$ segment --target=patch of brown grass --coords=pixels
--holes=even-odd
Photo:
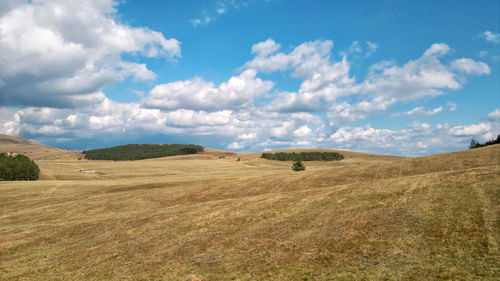
[[[500,273],[498,241],[500,233],[500,145],[447,154],[416,158],[391,157],[351,153],[345,160],[330,162],[306,162],[307,170],[298,174],[290,170],[291,163],[260,159],[258,154],[237,154],[210,150],[201,155],[124,162],[78,160],[68,157],[42,161],[40,165],[46,181],[0,183],[0,279],[7,280],[260,280],[497,280]],[[90,174],[78,173],[80,169],[95,169],[98,173]]]

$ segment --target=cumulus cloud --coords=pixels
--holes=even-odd
[[[296,77],[310,76],[314,68],[325,63],[324,59],[329,57],[331,48],[333,47],[333,42],[329,40],[321,41],[320,39],[315,41],[303,43],[293,49],[290,53],[286,54],[282,52],[278,53],[256,53],[260,54],[252,60],[246,63],[244,67],[257,70],[257,71],[267,73],[278,71],[282,71],[290,69],[294,69],[293,76]],[[262,49],[266,44],[274,46],[273,48],[277,50],[277,45],[272,39],[268,39],[265,41],[253,45],[252,50],[258,51]]]
[[[373,96],[391,98],[395,98],[400,101],[409,100],[413,100],[425,97],[430,97],[443,94],[442,89],[456,90],[460,88],[461,84],[454,73],[448,69],[439,61],[438,57],[447,53],[450,48],[445,44],[433,44],[420,58],[408,62],[400,67],[386,63],[383,65],[373,67],[367,79],[363,84],[363,90],[369,93]]]
[[[450,48],[447,44],[441,43],[436,43],[432,45],[431,46],[431,47],[427,49],[424,53],[424,57],[428,56],[443,55],[449,52]]]
[[[350,65],[345,55],[341,61],[332,61],[330,55],[334,43],[330,40],[306,42],[296,47],[288,53],[278,51],[280,46],[272,39],[253,45],[253,52],[257,55],[244,65],[242,69],[253,69],[260,72],[269,73],[280,71],[291,71],[291,76],[303,80],[297,92],[279,92],[269,105],[270,110],[275,110],[285,112],[303,112],[326,111],[331,124],[348,121],[361,120],[376,112],[384,111],[396,103],[441,95],[450,90],[459,90],[466,81],[460,74],[469,75],[485,75],[490,73],[489,66],[482,62],[478,62],[468,58],[463,58],[452,61],[449,66],[441,62],[440,58],[448,53],[451,48],[443,43],[437,43],[432,45],[423,53],[421,57],[399,66],[390,61],[383,61],[372,66],[365,80],[357,83],[354,77],[350,76]],[[362,52],[360,43],[355,41],[350,49],[350,53]],[[341,100],[353,96],[361,101],[353,104]],[[370,41],[368,45],[371,51],[375,51],[378,45]],[[439,110],[420,115],[438,114]]]
[[[267,39],[266,41],[258,43],[252,46],[252,53],[256,54],[258,56],[267,56],[275,52],[281,48],[281,45],[276,43],[273,39]]]
[[[257,134],[254,132],[252,133],[247,133],[238,135],[238,139],[245,140],[252,140],[257,138]]]
[[[245,147],[244,145],[240,143],[235,141],[235,142],[230,143],[227,147],[230,149],[238,150],[243,148]]]
[[[498,33],[493,32],[488,30],[488,31],[483,32],[481,36],[485,38],[488,42],[496,44],[500,44],[500,34]]]
[[[350,149],[354,147],[360,150],[376,152],[382,153],[396,150],[403,155],[415,155],[424,154],[437,151],[442,151],[443,146],[449,149],[464,149],[470,141],[470,136],[481,136],[485,141],[494,129],[498,130],[499,126],[486,123],[473,124],[466,126],[458,126],[450,128],[447,124],[439,124],[432,126],[429,124],[416,122],[405,128],[397,130],[383,129],[374,128],[369,125],[362,127],[344,127],[339,129],[329,136],[328,140],[331,141],[340,148]]]
[[[4,0],[0,2],[0,17],[4,14],[12,10],[16,7],[26,3],[26,1],[24,0]]]
[[[81,108],[75,113],[73,109],[40,107],[27,107],[14,112],[11,116],[5,116],[3,132],[9,132],[19,135],[27,135],[37,137],[50,135],[60,137],[80,138],[85,139],[107,134],[143,132],[154,133],[175,134],[180,133],[194,135],[214,134],[227,135],[233,121],[232,111],[225,110],[210,112],[181,109],[166,112],[156,109],[143,108],[140,104],[115,102],[106,98],[100,103]]]
[[[495,110],[487,115],[488,119],[493,120],[499,120],[500,118],[500,108],[496,108]]]
[[[443,147],[462,147],[472,131],[484,137],[498,129],[497,123],[491,122],[450,128],[446,125],[433,126],[425,123],[415,123],[403,129],[393,130],[385,128],[351,127],[346,123],[358,121],[377,113],[385,113],[390,107],[399,102],[432,97],[463,86],[465,75],[482,75],[490,73],[487,65],[465,58],[443,63],[442,58],[450,49],[446,44],[434,44],[418,58],[399,65],[392,61],[384,61],[372,66],[365,80],[357,81],[350,73],[350,64],[346,56],[335,60],[331,57],[333,42],[328,40],[305,42],[288,51],[281,51],[281,45],[271,39],[255,44],[251,51],[254,57],[225,82],[217,85],[200,77],[156,85],[148,93],[132,90],[142,99],[135,103],[122,103],[110,100],[100,89],[107,83],[115,82],[128,76],[140,81],[155,79],[156,75],[143,64],[122,59],[124,53],[172,58],[181,55],[175,50],[170,56],[166,53],[169,49],[160,43],[162,35],[149,30],[121,25],[112,18],[114,3],[110,2],[88,3],[92,7],[100,7],[98,16],[105,24],[111,22],[134,39],[126,38],[123,47],[118,39],[91,43],[92,39],[49,41],[46,50],[51,50],[51,44],[61,45],[69,54],[62,56],[60,64],[68,69],[55,68],[45,73],[44,57],[40,57],[41,64],[34,80],[27,80],[33,88],[45,86],[51,91],[37,92],[38,95],[7,95],[0,91],[0,102],[16,97],[5,104],[23,104],[18,107],[0,108],[0,131],[40,139],[61,140],[84,139],[131,134],[154,134],[177,135],[215,140],[231,149],[260,150],[264,148],[281,148],[301,146],[318,147],[330,147],[404,154],[429,153]],[[259,77],[279,71],[302,81],[297,90],[291,92],[273,91],[275,83]],[[442,112],[443,106],[432,109],[417,107],[400,115],[416,117],[434,115]],[[9,78],[1,87],[13,88],[14,79]],[[23,65],[15,72],[24,78]],[[78,67],[66,65],[74,59]],[[25,9],[35,3],[17,6]],[[457,106],[451,103],[447,107],[451,110]]]
[[[297,137],[304,137],[308,136],[311,132],[311,129],[306,125],[304,125],[294,130],[293,134]]]
[[[338,97],[350,94],[353,90],[354,79],[349,76],[349,64],[345,56],[340,62],[331,62],[330,55],[333,42],[328,40],[307,42],[301,44],[288,53],[278,52],[275,43],[271,45],[269,40],[264,42],[254,45],[254,49],[260,50],[263,45],[258,45],[265,43],[270,46],[273,46],[273,52],[260,52],[255,58],[244,65],[244,68],[251,69],[261,72],[268,73],[278,71],[286,71],[290,70],[292,77],[303,79],[298,92],[280,92],[277,97],[269,106],[274,110],[299,112],[302,111],[319,111],[326,102],[332,102]]]
[[[451,128],[451,131],[452,135],[457,136],[474,136],[481,135],[487,133],[491,130],[491,123],[487,122],[489,123],[484,123],[474,124],[462,126],[458,126]]]
[[[488,65],[482,62],[477,62],[471,59],[467,58],[463,58],[452,61],[450,65],[454,69],[467,74],[481,75],[488,74],[490,73],[490,69]]]
[[[216,88],[212,82],[207,82],[198,77],[190,80],[180,81],[155,86],[150,92],[148,96],[142,100],[145,107],[167,109],[174,109],[178,108],[189,109],[216,110],[217,109],[232,109],[246,105],[253,101],[253,99],[266,93],[273,88],[274,83],[270,81],[265,81],[256,77],[256,70],[249,69],[242,72],[240,75],[231,77],[227,82],[222,83]]]
[[[67,106],[73,106],[71,101],[74,97],[99,91],[104,86],[131,77],[139,81],[155,79],[155,74],[144,65],[124,60],[121,56],[126,53],[148,57],[163,57],[171,60],[180,56],[180,43],[175,39],[167,39],[160,33],[144,28],[136,28],[117,22],[114,16],[116,3],[110,0],[104,1],[87,0],[83,1],[60,1],[51,0],[25,2],[21,4],[15,1],[7,2],[12,3],[0,8],[11,9],[0,16],[0,29],[2,33],[0,39],[0,103],[4,105]]]

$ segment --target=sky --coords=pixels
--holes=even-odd
[[[1,0],[0,5],[0,133],[18,136],[61,148],[83,150],[132,143],[191,143],[224,150],[252,152],[291,148],[328,148],[407,156],[418,156],[466,149],[472,138],[482,142],[500,135],[500,2],[496,0],[346,1],[244,0],[206,0],[202,1],[130,0]]]

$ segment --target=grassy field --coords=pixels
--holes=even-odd
[[[417,158],[394,157],[342,151],[346,159],[332,162],[305,162],[307,171],[293,172],[290,167],[292,163],[260,159],[258,154],[231,153],[208,149],[201,154],[136,161],[96,161],[78,160],[79,153],[45,148],[32,153],[42,171],[41,180],[33,182],[0,182],[0,280],[440,280],[498,280],[500,276],[500,144],[483,148]],[[80,173],[80,169],[93,169],[95,173]]]

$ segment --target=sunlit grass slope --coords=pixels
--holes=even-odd
[[[38,162],[45,180],[33,182],[0,182],[0,279],[7,280],[303,280],[438,280],[497,280],[500,275],[500,207],[500,144],[477,149],[417,158],[392,157],[341,151],[346,157],[343,161],[323,162],[306,162],[306,172],[292,172],[291,163],[261,159],[258,154],[233,153],[208,149],[201,154],[136,161],[89,161],[63,155]],[[79,169],[94,169],[96,173],[82,174]]]

